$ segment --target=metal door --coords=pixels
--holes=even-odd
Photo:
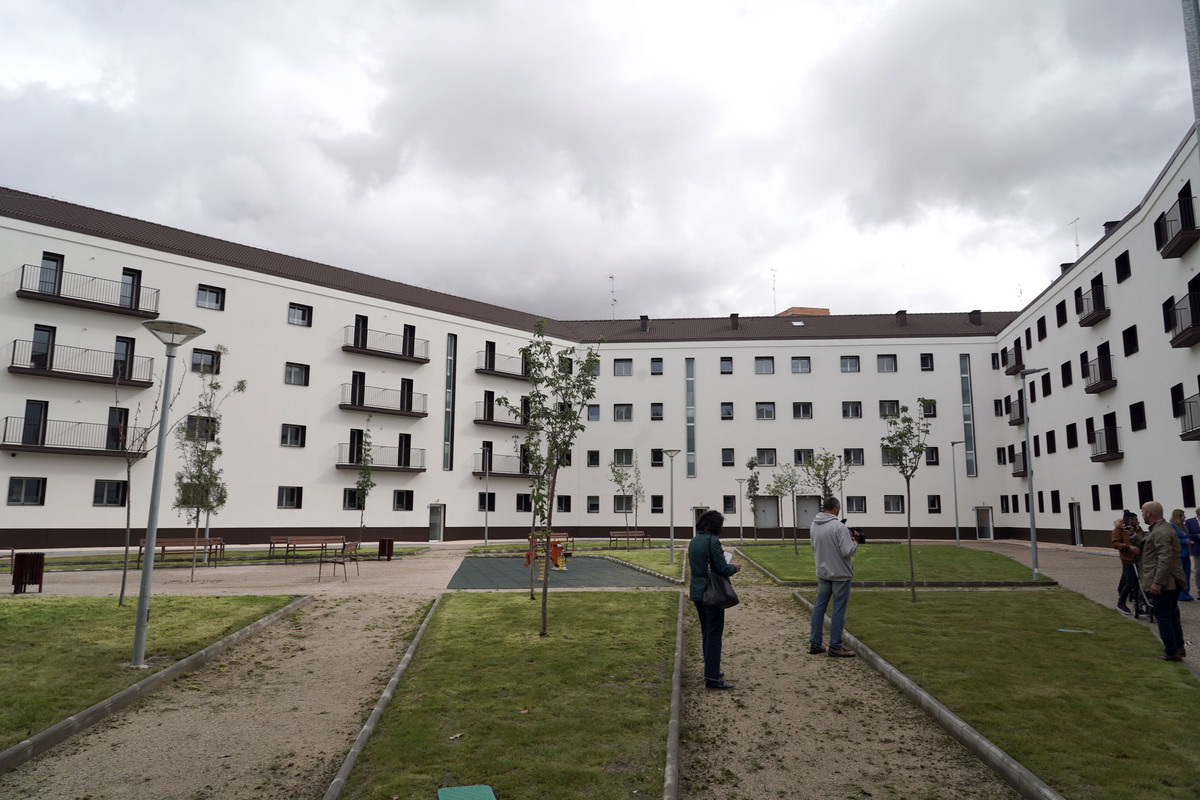
[[[778,498],[773,496],[758,496],[756,500],[755,517],[755,527],[761,529],[772,529],[780,527]]]
[[[976,516],[976,531],[977,539],[982,540],[993,540],[993,524],[992,507],[988,506],[978,506],[973,508]]]
[[[1077,546],[1083,546],[1082,536],[1081,505],[1077,502],[1070,502],[1068,505],[1068,510],[1074,541]]]
[[[431,504],[429,507],[429,542],[438,542],[443,541],[444,533],[444,523],[445,505],[441,504]]]
[[[796,528],[809,528],[815,515],[821,511],[821,498],[817,496],[798,496],[795,498],[796,504]]]

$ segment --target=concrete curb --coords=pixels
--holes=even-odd
[[[673,578],[658,572],[631,563],[612,556],[595,554],[580,554],[575,557],[598,558],[606,560],[631,568],[635,570],[664,580],[677,585],[682,585],[685,581],[681,578]]]
[[[920,588],[1054,588],[1059,586],[1058,581],[1048,580],[1037,581],[916,581],[915,585]],[[737,547],[737,551],[748,562],[779,586],[805,588],[816,588],[818,584],[817,580],[785,581],[777,577]],[[910,581],[851,581],[851,586],[858,588],[909,588]]]
[[[680,592],[677,616],[676,642],[673,671],[666,758],[664,770],[664,779],[663,800],[677,800],[679,788],[679,768],[681,695],[684,628],[684,596]]]
[[[343,790],[360,754],[361,754],[395,692],[399,681],[406,670],[443,596],[439,593],[383,692],[357,737],[341,767],[324,795],[322,800],[336,800]]]
[[[843,636],[852,646],[860,658],[895,686],[916,705],[928,714],[956,740],[973,753],[1027,800],[1066,800],[1061,795],[947,708],[855,637],[844,631]],[[796,591],[792,596],[811,613],[814,606]]]
[[[165,682],[191,671],[220,655],[234,645],[314,601],[314,595],[306,595],[297,598],[286,606],[252,623],[219,641],[147,677],[133,685],[86,709],[61,721],[0,753],[0,774],[45,752],[75,734],[84,730],[112,713],[125,707],[149,693]]]

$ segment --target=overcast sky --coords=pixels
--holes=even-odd
[[[0,184],[6,186],[562,319],[770,314],[793,305],[827,306],[837,313],[1016,310],[1037,295],[1075,254],[1075,226],[1083,250],[1136,205],[1193,121],[1180,0],[789,0],[765,2],[375,0],[0,0]]]

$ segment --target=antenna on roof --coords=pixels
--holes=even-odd
[[[615,308],[618,302],[615,296],[615,278],[612,274],[608,276],[610,283],[610,291],[611,299],[610,303],[612,310],[612,320],[615,321]]]
[[[774,316],[777,312],[776,289],[776,271],[773,267],[770,271],[772,275],[772,296],[773,308],[772,312]]]
[[[1075,235],[1075,240],[1076,260],[1078,260],[1080,256],[1080,244],[1078,234],[1078,223],[1080,218],[1077,217],[1068,224],[1074,227]]]

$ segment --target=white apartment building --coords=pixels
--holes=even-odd
[[[145,529],[154,459],[135,434],[150,421],[162,389],[164,346],[140,324],[150,318],[191,323],[207,331],[178,351],[172,420],[186,426],[206,368],[228,385],[245,378],[249,389],[225,401],[221,439],[228,503],[212,522],[226,542],[261,542],[280,530],[355,534],[360,516],[352,497],[365,430],[371,439],[376,484],[364,511],[369,536],[411,540],[522,537],[529,531],[528,488],[515,440],[524,426],[494,403],[501,395],[517,403],[527,388],[519,354],[539,316],[556,344],[584,348],[603,340],[597,392],[569,466],[560,473],[554,528],[586,537],[625,527],[627,500],[610,478],[609,462],[639,464],[647,499],[636,508],[638,528],[665,537],[673,511],[678,536],[689,536],[694,513],[716,507],[747,536],[778,537],[797,519],[803,537],[817,499],[759,497],[757,520],[739,497],[748,459],[755,456],[764,488],[776,466],[826,449],[858,463],[842,490],[844,514],[876,538],[904,534],[904,482],[880,450],[886,414],[926,397],[931,449],[911,488],[914,536],[954,537],[956,504],[963,537],[1028,537],[1031,500],[1040,540],[1105,544],[1114,516],[1153,496],[1167,507],[1195,508],[1200,434],[1200,262],[1191,184],[1200,182],[1200,153],[1192,130],[1139,204],[1020,312],[848,315],[568,321],[520,312],[12,190],[0,188],[0,342],[9,366],[0,376],[0,478],[8,491],[0,527],[0,546],[31,548],[118,544],[130,506],[136,539]],[[180,457],[168,439],[160,535],[183,535],[184,521],[170,506]]]

